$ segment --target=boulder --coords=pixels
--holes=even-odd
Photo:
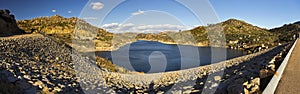
[[[9,10],[0,10],[0,37],[10,36],[15,35],[23,34],[26,32],[24,31],[19,29],[19,27],[17,25],[17,21],[16,23],[15,16],[13,15],[11,15]]]

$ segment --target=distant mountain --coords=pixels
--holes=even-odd
[[[296,22],[293,24],[286,24],[280,27],[272,29],[269,31],[275,33],[279,35],[279,41],[282,42],[287,42],[295,40],[298,36],[299,37],[298,33],[300,33],[300,22]]]
[[[55,16],[48,17],[44,17],[36,18],[29,20],[22,20],[18,21],[18,25],[19,27],[27,32],[32,33],[43,33],[45,34],[54,36],[65,39],[83,38],[90,37],[96,37],[100,39],[101,40],[107,40],[102,38],[109,36],[111,36],[113,34],[108,32],[103,29],[93,26],[85,21],[77,18],[76,17],[66,18],[63,17],[58,15],[53,15]],[[74,36],[76,35],[81,35],[79,36]],[[97,34],[96,36],[94,35]]]
[[[164,32],[157,34],[139,34],[138,38],[140,38],[146,40],[156,40],[162,42],[176,44],[187,44],[201,46],[208,46],[210,41],[211,41],[208,37],[208,30],[213,31],[217,31],[213,33],[217,35],[213,35],[209,37],[213,39],[219,38],[217,36],[221,34],[218,31],[223,31],[226,37],[226,41],[227,47],[232,48],[248,50],[255,53],[258,47],[265,48],[273,47],[277,45],[276,42],[278,39],[277,34],[274,34],[270,32],[266,29],[255,26],[252,25],[243,21],[235,19],[230,19],[228,20],[220,23],[214,24],[212,24],[208,26],[200,26],[190,30],[178,32]],[[188,37],[190,32],[195,40],[195,42],[194,40]],[[220,28],[224,30],[218,30],[216,29],[221,29]],[[217,41],[212,41],[215,42],[219,42]],[[168,35],[172,35],[171,37]],[[176,39],[176,41],[174,40],[172,39]],[[212,34],[212,33],[211,31],[210,34]]]
[[[114,34],[108,32],[103,29],[94,26],[90,24],[85,21],[75,17],[67,18],[57,15],[53,15],[55,16],[47,17],[43,17],[35,18],[28,20],[23,20],[17,21],[19,27],[29,33],[39,33],[43,34],[48,35],[57,41],[65,43],[79,51],[86,51],[92,47],[93,48],[96,44],[96,47],[105,48],[104,50],[110,50],[111,45],[111,41],[113,37]],[[88,41],[90,40],[95,40],[93,41]]]
[[[218,31],[223,31],[226,36],[226,46],[230,48],[245,49],[252,50],[254,53],[254,48],[261,47],[266,47],[266,48],[275,46],[278,39],[277,33],[271,33],[266,29],[255,26],[240,20],[234,19],[230,19],[226,21],[220,23],[214,24],[207,26],[200,26],[190,30],[177,32],[162,32],[158,34],[153,34],[149,33],[145,34],[130,33],[116,34],[111,33],[105,30],[91,25],[83,20],[74,17],[70,18],[64,18],[58,15],[55,15],[51,17],[44,17],[36,18],[29,20],[22,20],[17,22],[20,28],[28,32],[32,32],[34,33],[38,32],[57,37],[63,40],[68,43],[72,43],[72,39],[83,39],[92,40],[96,46],[97,50],[112,50],[112,40],[113,36],[120,36],[114,38],[117,47],[133,42],[137,40],[150,40],[157,41],[165,43],[178,44],[183,44],[201,46],[209,46],[209,42],[208,34],[207,30],[214,31],[218,32],[214,32],[217,36],[220,32]],[[132,35],[138,35],[132,39],[128,38]],[[223,30],[218,30],[217,26],[221,26]],[[210,36],[210,38],[219,38],[215,36]],[[217,40],[212,42],[218,42]],[[84,48],[83,46],[78,48]]]
[[[243,21],[235,19],[230,19],[228,20],[217,24],[215,25],[219,25],[221,24],[224,33],[226,37],[226,42],[228,47],[233,48],[250,49],[255,50],[252,48],[261,47],[271,47],[276,45],[275,42],[277,39],[277,35],[269,32],[268,31],[267,29],[262,28],[255,26],[252,25]],[[200,27],[201,29],[197,28],[190,31],[194,32],[197,31],[203,32],[202,29],[203,31],[203,27]],[[206,27],[204,28],[209,28],[213,26],[212,24],[211,26]]]

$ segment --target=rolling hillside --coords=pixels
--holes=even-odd
[[[271,33],[266,29],[255,26],[252,25],[240,20],[232,19],[216,24],[212,24],[208,26],[200,26],[190,30],[177,32],[173,32],[171,31],[167,32],[163,32],[156,34],[149,33],[145,34],[130,33],[114,34],[110,32],[100,28],[91,25],[83,20],[74,17],[70,18],[64,18],[58,15],[55,15],[51,17],[45,17],[35,18],[30,20],[26,20],[18,21],[18,26],[27,32],[34,33],[41,33],[52,36],[59,39],[68,44],[74,43],[74,39],[77,44],[71,46],[81,51],[89,51],[88,49],[93,46],[96,50],[101,51],[114,50],[123,45],[133,42],[137,40],[148,40],[157,41],[165,43],[176,44],[182,44],[200,46],[209,46],[209,41],[208,34],[207,30],[213,31],[217,31],[215,35],[209,37],[213,38],[217,38],[220,32],[218,31],[223,31],[226,37],[226,47],[236,49],[246,50],[250,53],[256,52],[263,48],[267,48],[271,47],[276,46],[278,38],[279,33]],[[217,26],[222,26],[222,30],[217,30]],[[133,38],[129,37],[134,35],[138,35]],[[114,39],[114,46],[112,43],[113,37]],[[114,38],[114,36],[119,36],[117,37]]]
[[[300,32],[300,22],[295,22],[297,23],[283,25],[282,27],[275,28],[270,30],[270,32],[271,32],[275,33],[279,35],[279,41],[282,42],[287,42],[295,40],[295,38],[299,37],[298,33]]]

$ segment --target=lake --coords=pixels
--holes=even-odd
[[[151,41],[140,41],[140,40],[124,46],[115,51],[96,52],[95,55],[111,60],[115,64],[119,66],[123,67],[129,70],[148,73],[154,73],[161,72],[172,71],[191,68],[201,66],[207,65],[245,55],[247,53],[239,50],[228,49],[224,48],[206,47],[202,47],[183,45],[164,44],[159,42]]]

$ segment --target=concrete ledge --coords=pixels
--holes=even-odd
[[[265,89],[262,94],[274,94],[274,93],[281,78],[287,64],[291,55],[291,54],[293,51],[298,40],[299,39],[297,39],[290,50],[289,51],[285,58],[278,69],[275,74],[272,78],[271,80]]]

